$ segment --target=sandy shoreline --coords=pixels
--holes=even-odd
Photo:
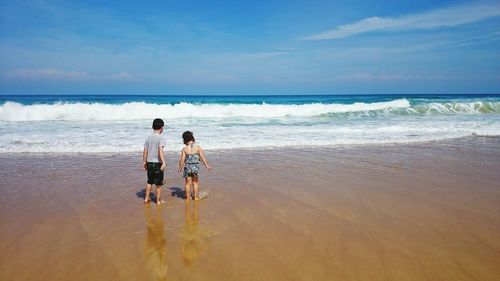
[[[500,174],[500,138],[471,137],[462,139],[418,144],[238,151],[207,153],[214,169],[211,173],[202,171],[202,189],[209,191],[209,199],[187,205],[175,195],[183,180],[176,172],[177,154],[167,154],[170,164],[166,174],[169,181],[163,190],[168,197],[166,206],[143,205],[141,195],[146,175],[140,169],[140,155],[0,155],[0,280],[351,280],[500,280]]]

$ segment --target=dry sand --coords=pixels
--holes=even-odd
[[[169,153],[168,182],[163,189],[167,202],[163,207],[142,203],[145,174],[140,169],[141,155],[0,155],[0,280],[328,280],[454,280],[500,280],[500,138],[472,138],[419,144],[372,146],[206,152],[214,171],[201,174],[201,188],[210,194],[207,199],[186,205],[180,194],[182,180],[176,172],[177,155]]]

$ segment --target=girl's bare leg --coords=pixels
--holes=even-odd
[[[190,198],[190,190],[192,183],[192,177],[187,177],[185,183],[185,192],[186,198],[184,199],[189,200]]]
[[[193,182],[194,196],[194,200],[197,200],[198,198],[198,187],[199,189],[198,182],[198,176],[196,175],[194,175],[192,180]]]

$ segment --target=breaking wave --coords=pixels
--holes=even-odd
[[[14,102],[6,102],[0,106],[0,121],[51,121],[55,120],[82,121],[114,121],[147,120],[158,117],[169,119],[192,117],[197,118],[226,118],[239,117],[262,118],[297,117],[310,117],[333,113],[340,113],[366,111],[386,110],[410,107],[410,102],[404,98],[387,102],[340,104],[328,104],[314,103],[297,105],[265,104],[195,104],[191,103],[159,104],[140,102],[133,102],[121,104],[86,103],[62,103],[25,105]]]
[[[0,106],[0,121],[114,121],[147,120],[159,117],[166,119],[189,118],[266,118],[333,116],[354,116],[405,115],[438,115],[461,114],[477,114],[500,113],[500,102],[486,101],[464,102],[433,102],[411,105],[408,99],[397,99],[392,101],[368,103],[358,102],[350,104],[335,104],[313,103],[296,105],[292,104],[216,104],[210,103],[200,104],[183,102],[175,104],[160,104],[141,102],[132,102],[120,104],[90,103],[62,103],[25,105],[8,101]]]

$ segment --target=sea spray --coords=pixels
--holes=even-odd
[[[475,135],[500,136],[500,96],[472,96],[391,97],[383,96],[347,96],[251,97],[176,97],[172,98],[132,96],[128,97],[97,97],[81,96],[60,98],[56,96],[39,99],[35,97],[0,97],[0,153],[105,153],[141,152],[144,137],[151,132],[150,124],[153,119],[159,117],[166,121],[165,134],[168,140],[166,150],[177,151],[183,146],[179,135],[186,130],[195,131],[199,142],[208,150],[235,148],[255,149],[297,146],[322,146],[364,144],[405,143],[447,139]]]

